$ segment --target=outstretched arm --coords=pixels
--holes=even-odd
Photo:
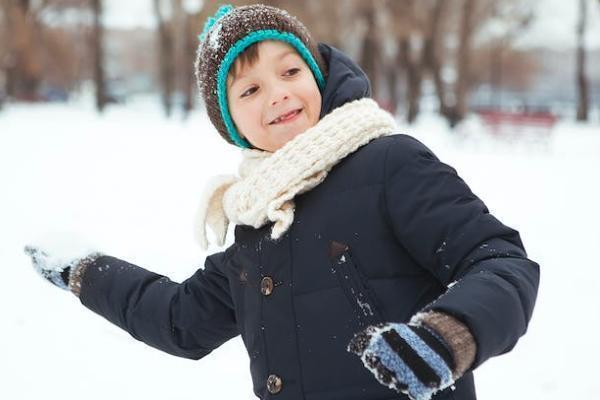
[[[238,334],[233,305],[229,290],[228,281],[219,268],[225,261],[225,252],[217,253],[207,257],[204,269],[200,269],[191,277],[181,283],[173,282],[168,278],[122,260],[99,253],[95,253],[83,258],[57,264],[46,252],[29,246],[26,251],[32,258],[34,266],[39,273],[55,285],[72,291],[80,300],[83,305],[125,330],[138,340],[173,355],[193,359],[200,359],[225,342]]]

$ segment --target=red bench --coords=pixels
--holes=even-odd
[[[490,128],[491,133],[496,134],[510,134],[532,132],[537,132],[546,134],[550,134],[559,117],[548,111],[510,111],[488,110],[480,110],[477,113],[485,125]]]

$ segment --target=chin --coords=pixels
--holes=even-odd
[[[304,129],[298,129],[294,131],[295,132],[289,135],[289,140],[291,140],[296,137],[304,133],[308,128]]]

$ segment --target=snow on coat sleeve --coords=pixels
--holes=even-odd
[[[176,356],[194,359],[200,359],[225,342],[238,334],[234,310],[227,279],[220,271],[218,267],[224,261],[225,251],[207,256],[204,269],[200,269],[192,276],[181,283],[176,283],[165,277],[119,259],[108,256],[100,257],[86,269],[82,282],[80,299],[83,305],[125,330],[135,338],[151,346]]]
[[[518,232],[504,225],[490,214],[486,206],[469,188],[452,167],[443,163],[425,146],[414,138],[404,135],[394,135],[387,150],[385,161],[385,202],[391,225],[397,239],[412,257],[448,288],[444,294],[420,311],[436,310],[452,315],[465,323],[469,328],[477,343],[477,354],[471,371],[489,358],[510,351],[525,332],[533,311],[539,283],[539,265],[528,259]]]

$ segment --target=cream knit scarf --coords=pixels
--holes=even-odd
[[[196,218],[196,236],[201,247],[206,250],[209,244],[206,233],[206,224],[214,232],[218,246],[223,246],[230,221],[236,224],[248,225],[257,229],[270,222],[274,222],[271,233],[271,239],[279,239],[287,230],[294,220],[294,196],[310,190],[322,182],[332,167],[345,157],[370,141],[378,137],[388,135],[397,128],[394,119],[390,114],[379,107],[376,102],[368,98],[362,98],[345,104],[325,116],[314,126],[297,136],[273,153],[252,149],[242,149],[243,159],[238,170],[240,176],[216,176],[207,184]]]

